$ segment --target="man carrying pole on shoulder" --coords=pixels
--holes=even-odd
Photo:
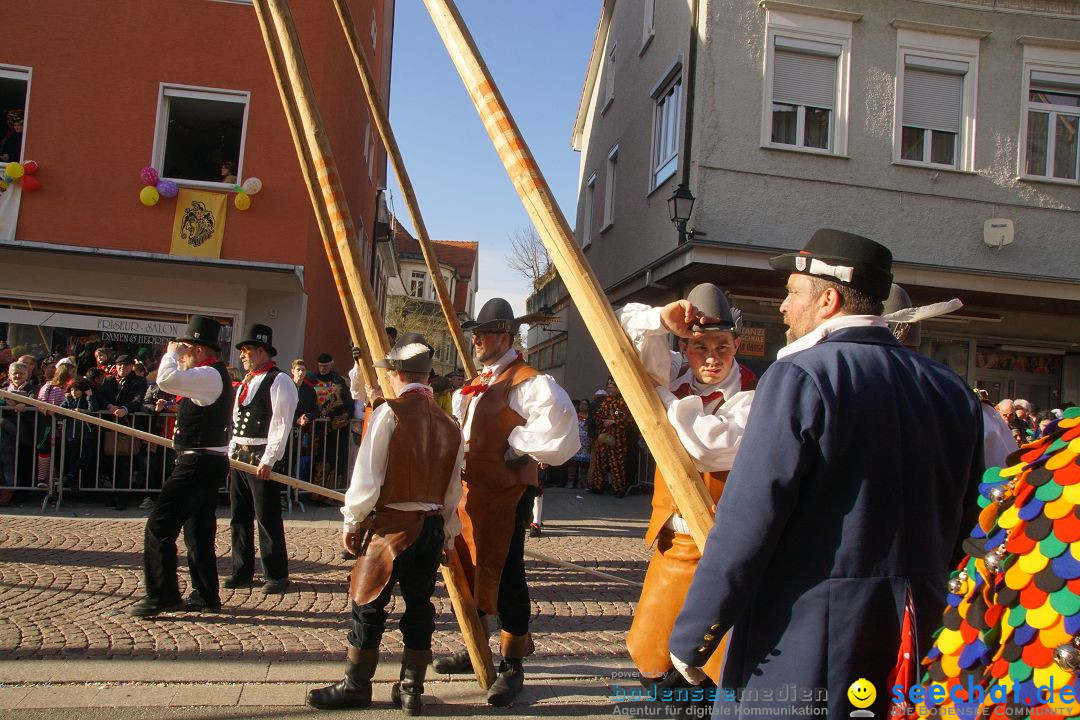
[[[668,419],[701,473],[714,504],[718,502],[744,432],[756,384],[756,375],[733,359],[740,345],[741,313],[730,305],[720,288],[712,284],[699,284],[686,297],[660,308],[628,303],[618,313],[621,322],[637,349],[647,370],[658,382],[657,390],[668,412]],[[681,675],[674,670],[668,651],[668,639],[701,555],[662,477],[658,474],[653,488],[652,511],[645,539],[654,549],[627,641],[628,650],[644,681],[681,684]],[[724,653],[721,647],[710,658],[704,669],[715,682]],[[669,333],[678,336],[681,353],[670,351]],[[684,354],[689,367],[682,367]]]
[[[440,559],[461,527],[455,510],[461,495],[462,436],[456,422],[439,408],[426,381],[431,367],[433,350],[418,333],[403,334],[387,357],[374,365],[386,369],[397,398],[384,401],[371,390],[374,406],[345,498],[343,547],[358,557],[350,581],[352,621],[345,678],[336,684],[308,692],[307,704],[320,709],[361,708],[371,705],[372,680],[378,661],[379,648],[395,583],[399,584],[406,607],[400,623],[404,646],[400,679],[393,687],[390,699],[408,715],[419,715],[434,626],[435,609],[431,601]]]
[[[528,317],[515,317],[509,302],[495,297],[484,304],[475,320],[463,324],[463,329],[471,332],[474,356],[484,369],[454,396],[454,412],[461,423],[465,440],[464,493],[459,509],[463,529],[457,546],[480,616],[497,614],[501,625],[501,651],[503,659],[488,694],[489,705],[509,706],[525,682],[522,661],[533,649],[528,627],[531,610],[524,564],[524,543],[538,484],[537,462],[560,466],[579,450],[577,415],[569,396],[550,376],[542,375],[523,361],[513,346],[513,337]],[[473,670],[468,654],[464,651],[433,664],[439,673],[464,673]]]

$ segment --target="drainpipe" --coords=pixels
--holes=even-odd
[[[684,160],[682,171],[681,184],[689,189],[690,175],[690,164],[693,130],[697,48],[698,42],[698,28],[699,0],[692,0],[689,49],[684,83],[686,91],[686,117],[684,130],[683,156]]]

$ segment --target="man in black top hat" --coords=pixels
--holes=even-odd
[[[217,610],[221,607],[214,543],[216,531],[215,510],[218,491],[227,478],[230,413],[233,405],[233,391],[226,364],[218,358],[221,324],[210,318],[194,315],[184,334],[169,343],[158,369],[157,383],[162,390],[181,397],[173,440],[177,458],[175,467],[166,481],[146,523],[144,570],[145,599],[128,609],[131,615],[144,618],[183,608],[194,611]],[[192,591],[182,603],[177,574],[176,540],[182,528],[184,533]]]
[[[820,229],[802,251],[771,259],[772,267],[788,273],[787,296],[780,307],[790,341],[759,382],[745,435],[718,505],[714,524],[669,642],[674,664],[693,683],[701,680],[700,666],[731,628],[721,685],[736,691],[736,714],[848,716],[847,688],[860,677],[881,688],[918,681],[904,676],[905,651],[917,663],[916,647],[929,648],[929,632],[938,625],[952,552],[966,524],[960,513],[972,506],[982,468],[982,423],[977,398],[953,370],[900,346],[880,315],[891,286],[891,252],[861,235]],[[891,693],[882,691],[869,709],[877,717],[887,717]],[[780,686],[802,689],[796,694],[772,692]]]
[[[277,352],[273,345],[272,330],[269,326],[255,323],[249,326],[245,338],[236,343],[246,375],[237,391],[233,417],[233,438],[229,448],[234,459],[258,466],[256,475],[238,471],[232,473],[230,487],[232,559],[232,573],[222,584],[229,589],[251,584],[254,573],[254,525],[257,520],[264,581],[262,591],[267,594],[282,592],[288,587],[288,563],[284,529],[281,511],[282,485],[269,479],[271,473],[284,457],[298,400],[298,392],[288,373],[279,369],[273,359]]]

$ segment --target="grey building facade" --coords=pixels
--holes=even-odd
[[[605,0],[571,142],[582,153],[576,235],[613,304],[671,301],[705,280],[723,285],[749,321],[739,361],[763,371],[784,341],[779,309],[785,278],[767,267],[769,256],[801,247],[818,227],[834,227],[874,237],[894,251],[894,277],[919,304],[959,297],[966,306],[955,314],[924,324],[921,352],[946,362],[973,385],[987,388],[992,398],[1025,397],[1044,409],[1080,399],[1080,194],[1077,132],[1080,127],[1080,2],[1069,0],[811,0],[800,3],[740,0]],[[536,339],[539,345],[565,341],[563,377],[572,396],[586,396],[603,383],[606,371],[579,316],[559,298],[547,297],[546,304],[565,313],[565,334]],[[697,231],[683,244],[668,217],[668,198],[683,181],[697,198],[689,224]],[[687,140],[687,100],[694,106]]]

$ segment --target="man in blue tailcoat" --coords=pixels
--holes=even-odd
[[[827,710],[829,717],[848,717],[853,709],[847,689],[860,678],[876,686],[876,701],[868,708],[878,719],[887,717],[893,683],[908,682],[940,619],[953,549],[969,521],[961,512],[972,507],[982,469],[982,421],[977,397],[951,369],[900,346],[879,315],[891,287],[891,251],[862,236],[824,229],[816,232],[803,251],[772,258],[772,267],[790,273],[782,311],[789,343],[760,381],[745,436],[688,595],[669,642],[674,663],[692,683],[703,676],[696,670],[730,628],[731,634],[716,710],[749,713],[761,708],[786,717]]]

